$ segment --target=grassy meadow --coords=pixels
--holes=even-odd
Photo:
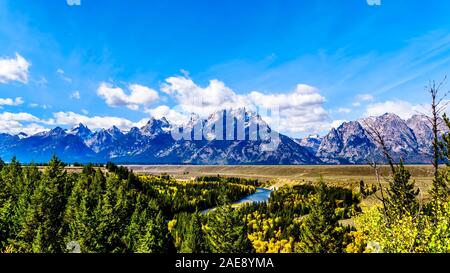
[[[347,186],[349,187],[358,186],[361,179],[367,184],[377,183],[375,172],[370,166],[366,165],[295,165],[285,165],[263,166],[257,165],[235,166],[207,166],[185,165],[128,165],[127,167],[131,169],[136,173],[149,174],[168,174],[177,179],[188,180],[203,176],[213,176],[217,175],[229,177],[237,177],[257,179],[263,182],[269,182],[270,186],[280,187],[286,185],[291,185],[300,184],[306,182],[316,182],[322,177],[326,183],[341,186]],[[416,181],[416,185],[424,192],[428,190],[431,185],[433,174],[432,165],[410,165],[405,167],[411,172],[412,178]],[[390,169],[386,166],[381,166],[381,175],[387,177]],[[387,183],[383,179],[381,183]]]

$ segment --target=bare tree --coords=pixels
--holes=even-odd
[[[443,80],[438,84],[434,81],[430,82],[428,86],[426,87],[431,96],[432,101],[431,106],[431,112],[432,116],[428,118],[430,123],[432,127],[433,137],[433,158],[434,176],[437,177],[439,169],[439,126],[441,125],[442,121],[441,117],[443,113],[448,105],[448,102],[444,101],[448,94],[448,91],[443,96],[439,97],[439,93],[441,88],[447,79],[446,75]]]
[[[383,154],[387,159],[392,172],[396,171],[395,170],[393,163],[392,157],[388,151],[383,138],[380,132],[374,127],[365,121],[363,121],[364,125],[369,129],[367,131],[369,135],[378,145],[382,147]],[[388,216],[387,205],[387,201],[384,195],[384,189],[382,183],[382,175],[378,163],[373,155],[371,161],[369,161],[369,165],[373,168],[377,181],[380,191],[381,197],[376,196],[378,200],[382,202],[385,216]],[[389,180],[385,177],[383,177],[384,180]]]
[[[417,195],[419,194],[420,190],[415,187],[414,181],[410,181],[410,172],[406,170],[401,159],[399,164],[396,163],[391,155],[381,132],[375,127],[365,121],[365,124],[368,129],[368,133],[373,140],[378,144],[390,168],[392,177],[390,179],[386,178],[385,179],[389,184],[389,188],[385,189],[387,195],[385,199],[380,176],[378,165],[375,160],[371,164],[375,171],[376,177],[381,190],[381,199],[383,203],[385,213],[388,217],[392,210],[402,213],[406,212],[413,213],[419,213],[421,207],[420,200],[417,199]]]
[[[447,77],[446,75],[443,80],[438,84],[434,81],[430,81],[429,85],[426,88],[430,94],[431,98],[431,117],[428,117],[429,122],[430,122],[433,135],[433,141],[432,145],[433,149],[433,156],[432,163],[434,171],[434,177],[433,182],[432,193],[435,202],[438,202],[441,197],[445,198],[447,195],[447,186],[444,180],[440,177],[439,172],[439,163],[441,158],[440,143],[439,136],[440,138],[440,133],[439,128],[443,121],[441,117],[445,111],[449,103],[449,102],[445,100],[449,92],[448,91],[441,96],[440,95],[440,90],[446,81]]]

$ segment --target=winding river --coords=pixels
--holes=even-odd
[[[257,188],[255,193],[249,195],[234,203],[233,204],[233,205],[237,205],[247,203],[255,203],[268,202],[270,196],[273,191],[265,188]],[[213,208],[208,209],[201,211],[203,212],[200,213],[205,214],[215,209],[215,207]]]

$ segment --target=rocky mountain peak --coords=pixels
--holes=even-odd
[[[151,118],[146,125],[139,130],[143,133],[141,134],[148,136],[152,136],[156,135],[170,131],[171,126],[167,119],[164,117],[160,119]]]
[[[68,132],[70,134],[76,135],[80,137],[84,140],[85,140],[92,136],[93,133],[88,127],[81,123],[79,123],[79,124],[70,129]]]
[[[114,126],[112,127],[107,130],[106,130],[109,134],[115,138],[116,138],[120,137],[124,135],[123,133],[118,127]]]

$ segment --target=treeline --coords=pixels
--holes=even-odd
[[[201,253],[225,253],[278,252],[307,251],[307,246],[313,245],[321,251],[342,251],[344,247],[344,234],[349,232],[349,228],[344,228],[337,222],[357,210],[359,200],[348,190],[327,187],[323,182],[319,187],[307,185],[281,189],[272,195],[268,203],[250,204],[235,208],[230,204],[256,191],[258,183],[254,180],[227,178],[201,178],[194,181],[176,181],[167,176],[139,176],[126,168],[107,163],[107,173],[90,164],[84,166],[81,173],[68,173],[61,161],[54,157],[42,172],[35,166],[23,166],[13,158],[9,164],[0,163],[0,251],[8,253],[15,252],[27,253],[31,252],[44,253],[79,252],[124,253],[142,252],[149,253],[188,252]],[[215,208],[207,213],[201,210]]]
[[[104,173],[93,165],[85,165],[81,173],[69,173],[64,169],[65,165],[55,156],[41,172],[36,165],[22,166],[14,157],[8,165],[0,161],[0,252],[21,252],[56,253],[76,251],[87,252],[118,253],[137,252],[160,253],[172,252],[176,250],[167,224],[175,212],[195,210],[202,207],[213,206],[217,201],[207,199],[211,191],[214,196],[223,191],[231,200],[236,200],[254,191],[254,187],[223,182],[206,187],[179,183],[156,176],[140,177],[127,169],[110,163],[107,166],[108,172]]]

